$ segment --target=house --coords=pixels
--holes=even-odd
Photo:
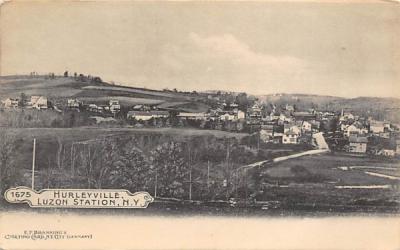
[[[97,112],[98,108],[96,104],[89,104],[88,109],[88,110],[93,112]]]
[[[293,131],[289,131],[291,130],[288,131],[283,134],[282,141],[283,144],[298,144],[298,142],[299,134]]]
[[[296,120],[300,120],[304,121],[315,120],[316,118],[316,114],[308,112],[293,112],[293,116],[295,119]]]
[[[199,113],[191,112],[180,112],[177,116],[177,117],[188,120],[205,120],[207,116],[207,114],[203,112],[197,112]]]
[[[18,108],[19,104],[19,99],[8,98],[2,101],[2,102],[5,108]]]
[[[134,105],[132,108],[132,110],[137,111],[149,111],[153,108],[152,107],[148,105],[138,104],[139,105]]]
[[[70,108],[79,108],[82,103],[83,102],[81,102],[77,99],[68,99],[67,102],[67,107]]]
[[[399,155],[400,155],[400,140],[396,140],[396,154]]]
[[[294,110],[294,106],[292,105],[286,104],[285,109],[286,111],[293,112]]]
[[[279,118],[279,120],[282,124],[286,122],[292,122],[292,119],[284,114],[282,112],[279,116],[278,120]]]
[[[307,121],[303,121],[301,125],[301,130],[304,132],[302,133],[307,132],[311,132],[312,130],[312,125],[311,123]]]
[[[29,103],[28,101],[28,105],[32,108],[39,109],[37,110],[46,109],[48,108],[48,102],[47,97],[43,96],[31,96],[31,99]]]
[[[376,121],[371,121],[370,124],[370,132],[376,134],[383,133],[385,130],[385,126],[384,122]]]
[[[339,121],[340,121],[343,122],[341,121],[353,120],[355,119],[354,115],[348,112],[344,113],[343,108],[341,114],[341,115],[339,119]]]
[[[302,134],[301,133],[301,129],[297,126],[298,125],[292,124],[288,123],[290,124],[284,124],[284,128],[283,133],[289,132],[290,131],[296,133],[298,135]]]
[[[236,115],[235,119],[238,120],[245,119],[245,112],[241,111],[242,110],[239,110],[235,111],[235,117]]]
[[[368,140],[366,137],[362,137],[354,136],[353,135],[349,137],[349,147],[348,151],[350,152],[357,153],[366,153]]]
[[[262,110],[260,106],[256,103],[252,106],[252,107],[247,110],[249,111],[247,111],[250,118],[255,119],[260,119],[262,116]]]
[[[102,106],[97,106],[97,112],[102,113],[104,111],[104,107]]]
[[[388,157],[394,157],[395,155],[395,150],[389,149],[383,149],[379,150],[376,154],[377,155]]]
[[[312,130],[317,132],[320,131],[321,126],[321,122],[319,121],[311,120],[313,121],[310,121],[312,129]]]
[[[349,137],[352,135],[356,135],[361,133],[361,130],[356,126],[352,124],[352,125],[346,127],[345,131],[344,131],[346,136]]]
[[[110,112],[114,114],[119,112],[121,108],[118,100],[110,100],[109,102]]]
[[[223,121],[230,121],[235,120],[235,115],[231,113],[225,113],[221,115],[220,116],[220,120]]]
[[[167,111],[160,111],[157,110],[153,111],[129,111],[127,115],[127,119],[135,119],[139,121],[145,121],[149,120],[153,118],[165,118],[169,117],[169,112]]]
[[[269,142],[273,140],[274,136],[274,126],[272,125],[261,125],[261,129],[259,133],[260,133],[260,139],[264,142]]]

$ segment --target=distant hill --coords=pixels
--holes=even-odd
[[[339,112],[342,110],[351,112],[357,115],[369,116],[379,120],[389,120],[400,124],[400,99],[396,98],[365,97],[350,98],[346,98],[330,96],[299,94],[272,94],[270,95],[257,96],[258,100],[268,103],[272,103],[279,107],[284,107],[286,104],[293,105],[299,110],[305,110],[313,108],[319,110]]]
[[[64,100],[68,98],[77,98],[85,102],[98,103],[105,103],[111,98],[119,100],[122,105],[129,106],[140,104],[163,104],[167,107],[184,106],[188,106],[187,111],[197,111],[195,110],[206,111],[208,107],[198,103],[198,99],[188,94],[170,91],[163,91],[115,85],[105,82],[98,82],[87,79],[83,80],[72,77],[64,77],[58,76],[54,78],[50,78],[46,76],[32,76],[23,75],[19,76],[0,76],[0,99],[4,99],[8,97],[17,98],[23,93],[28,96],[35,95],[45,95],[51,100],[56,102]]]
[[[114,85],[106,82],[58,76],[54,78],[50,78],[46,76],[37,76],[20,75],[16,76],[0,76],[0,100],[9,97],[17,98],[23,93],[28,96],[35,95],[44,95],[55,102],[64,100],[68,98],[77,98],[86,102],[97,103],[106,103],[111,98],[119,100],[122,105],[129,106],[140,104],[156,104],[166,109],[177,109],[190,112],[203,112],[208,110],[209,106],[206,105],[204,99],[208,95],[194,95],[189,92],[185,93],[173,91],[165,91]],[[357,115],[371,116],[376,119],[383,120],[389,120],[400,124],[400,99],[396,98],[363,97],[353,98],[345,98],[330,96],[299,94],[271,94],[256,96],[259,100],[268,104],[274,104],[278,107],[282,108],[287,104],[295,106],[297,110],[307,110],[313,108],[319,110],[340,112],[341,110],[350,111]],[[229,91],[219,91],[225,93],[229,93]]]

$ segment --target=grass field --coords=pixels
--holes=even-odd
[[[83,97],[79,98],[79,100],[84,102],[85,103],[108,103],[109,100],[118,100],[122,106],[130,106],[138,104],[156,105],[157,104],[163,103],[165,101],[154,99],[140,98],[121,96],[108,96],[106,97]]]
[[[192,98],[187,96],[173,93],[165,93],[160,91],[148,90],[132,88],[125,87],[109,86],[88,86],[83,88],[83,89],[100,90],[106,90],[123,91],[129,93],[136,93],[149,95],[163,97],[176,98],[180,98],[186,100],[191,100]]]
[[[334,211],[340,210],[363,211],[370,209],[373,211],[377,211],[381,209],[388,209],[394,211],[398,211],[400,202],[400,193],[399,191],[400,181],[392,179],[366,174],[365,171],[377,172],[382,172],[383,170],[356,168],[352,169],[351,166],[368,166],[372,168],[378,167],[385,168],[384,173],[393,176],[398,176],[400,169],[399,162],[395,160],[389,161],[384,161],[372,159],[365,157],[355,157],[344,155],[330,154],[307,156],[270,165],[261,170],[262,180],[262,186],[261,191],[258,196],[258,200],[276,200],[282,203],[286,207],[314,209],[318,210],[324,208],[328,208]]]

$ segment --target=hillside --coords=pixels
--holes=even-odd
[[[205,104],[205,99],[207,95],[196,95],[189,93],[156,90],[115,85],[109,83],[71,77],[60,77],[50,78],[46,76],[32,76],[23,75],[19,76],[0,76],[0,100],[9,97],[17,98],[23,93],[28,96],[33,95],[44,95],[54,102],[62,102],[69,98],[77,98],[83,101],[98,104],[105,103],[111,98],[119,100],[122,105],[127,107],[138,104],[156,104],[165,109],[177,109],[190,112],[204,112],[208,110],[209,106]],[[400,99],[394,98],[361,97],[355,98],[343,98],[339,97],[301,94],[272,94],[256,96],[259,100],[267,104],[275,104],[278,108],[282,108],[287,104],[295,106],[297,110],[305,110],[313,108],[324,111],[333,111],[338,112],[342,110],[349,111],[357,115],[371,116],[380,120],[389,120],[400,124]]]
[[[350,98],[346,98],[330,96],[311,95],[301,94],[273,94],[269,95],[257,96],[258,99],[266,103],[272,103],[279,107],[283,107],[287,104],[295,106],[298,110],[302,110],[314,108],[318,110],[339,112],[342,110],[351,112],[357,115],[371,116],[376,119],[381,120],[389,120],[400,124],[400,99],[396,98],[365,97]]]
[[[111,97],[120,101],[123,106],[130,106],[138,104],[162,104],[166,107],[173,108],[171,107],[189,106],[188,111],[195,111],[197,110],[204,111],[209,108],[198,102],[197,98],[187,94],[169,91],[170,92],[139,88],[113,85],[109,83],[94,81],[86,79],[82,80],[74,77],[62,77],[58,76],[54,78],[50,78],[46,76],[29,76],[24,75],[20,76],[4,76],[0,77],[0,99],[4,99],[8,97],[17,98],[23,93],[28,96],[35,95],[44,95],[54,102],[61,102],[68,98],[77,98],[85,102],[89,102],[98,104],[107,102]]]

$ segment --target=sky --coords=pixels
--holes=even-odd
[[[193,91],[215,90],[240,91],[258,95],[277,93],[300,93],[352,97],[363,96],[400,97],[400,5],[394,1],[363,1],[301,2],[295,1],[271,2],[101,2],[15,2],[3,4],[0,11],[1,42],[0,47],[0,75],[26,74],[32,71],[42,73],[53,72],[60,74],[66,70],[85,74],[98,75],[104,80],[130,86],[160,89],[166,88]]]

